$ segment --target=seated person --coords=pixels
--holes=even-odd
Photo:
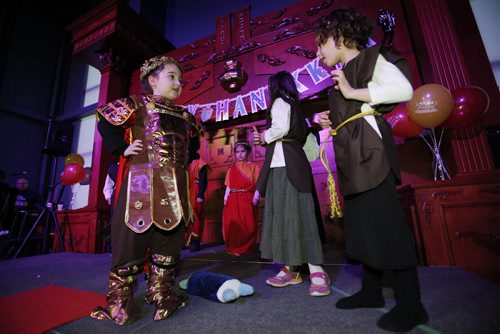
[[[29,182],[26,178],[20,177],[16,182],[16,188],[13,193],[13,208],[18,211],[24,210],[27,211],[40,211],[43,207],[41,199],[39,195],[35,190],[29,189]]]
[[[26,178],[22,177],[16,181],[16,187],[12,193],[11,198],[11,215],[12,219],[11,234],[17,234],[20,236],[27,228],[31,226],[32,221],[43,208],[43,203],[38,193],[35,191],[29,188],[29,182]],[[22,223],[25,217],[30,220]],[[40,230],[39,233],[44,228],[39,225]]]

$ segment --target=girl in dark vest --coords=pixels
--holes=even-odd
[[[286,264],[278,274],[267,279],[266,283],[275,287],[281,287],[302,282],[301,274],[293,269],[308,262],[311,282],[309,293],[313,296],[324,296],[330,294],[330,281],[328,275],[321,266],[323,262],[322,246],[318,229],[312,192],[313,180],[310,166],[303,148],[308,133],[305,118],[299,103],[299,94],[293,77],[289,72],[281,71],[271,76],[269,80],[269,88],[272,104],[271,110],[267,115],[267,130],[261,133],[254,133],[254,142],[266,146],[266,155],[262,170],[257,181],[257,189],[261,195],[264,194],[265,202],[262,237],[260,245],[261,257]]]
[[[381,116],[369,115],[350,121],[339,129],[333,141],[341,193],[344,197],[346,252],[349,257],[363,262],[362,288],[352,296],[338,300],[336,307],[342,309],[352,309],[368,307],[378,308],[386,305],[382,293],[382,271],[392,271],[395,278],[394,287],[396,306],[378,320],[378,326],[389,331],[407,331],[428,321],[428,315],[420,300],[420,290],[416,267],[417,262],[413,240],[396,193],[396,184],[401,183],[395,145],[390,127]],[[379,46],[366,48],[372,29],[366,18],[351,8],[336,10],[316,23],[316,37],[318,48],[318,57],[330,68],[340,63],[342,68],[331,71],[334,85],[329,97],[330,110],[319,115],[319,123],[323,128],[336,127],[354,115],[375,110],[382,113],[390,111],[388,105],[411,99],[413,90],[411,84],[395,65],[389,62],[381,55]]]

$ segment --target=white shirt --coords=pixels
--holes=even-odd
[[[384,104],[398,103],[410,100],[413,94],[413,88],[408,80],[402,72],[393,64],[387,61],[383,56],[379,54],[376,63],[371,81],[367,84],[371,99],[371,103],[364,103],[361,108],[362,112],[374,110],[373,106],[383,103]],[[364,118],[377,133],[380,138],[382,137],[374,116],[364,116]]]
[[[111,199],[111,197],[115,188],[115,183],[111,178],[109,175],[107,175],[103,189],[103,193],[105,198],[108,202],[109,203]]]
[[[269,144],[277,140],[270,167],[273,168],[286,166],[284,156],[282,143],[281,141],[277,141],[287,135],[290,128],[290,120],[291,106],[281,98],[277,98],[274,102],[271,109],[271,119],[272,117],[271,127],[264,132],[265,143]]]

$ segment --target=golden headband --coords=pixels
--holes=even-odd
[[[176,65],[181,71],[182,73],[182,68],[179,64],[174,58],[167,56],[157,56],[147,60],[146,60],[140,69],[140,79],[141,81],[148,75],[153,71],[162,65],[166,63]]]
[[[249,143],[245,141],[237,141],[234,145],[234,149],[236,149],[236,147],[242,145],[240,146],[244,146],[247,150],[247,151],[251,151],[251,147]]]

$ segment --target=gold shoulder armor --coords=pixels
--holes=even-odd
[[[101,116],[105,118],[109,122],[113,125],[118,126],[124,124],[130,117],[140,106],[140,99],[135,96],[131,96],[126,98],[118,99],[100,107],[96,111],[98,118]]]

